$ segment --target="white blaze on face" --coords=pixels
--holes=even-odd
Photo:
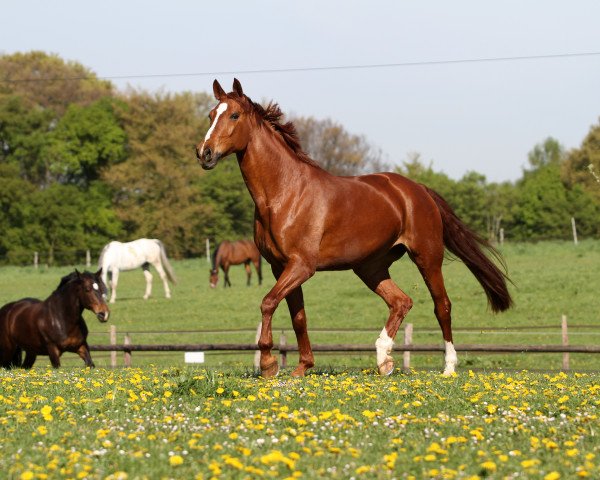
[[[226,111],[228,107],[228,103],[220,103],[217,108],[215,118],[211,126],[207,132],[205,138],[202,148],[202,152],[204,149],[204,145],[209,139],[216,126],[219,119],[220,115]]]
[[[92,285],[94,290],[99,290],[99,287],[97,283],[93,283],[93,285]]]

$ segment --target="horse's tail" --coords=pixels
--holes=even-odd
[[[164,244],[160,240],[156,240],[160,248],[160,256],[162,265],[164,268],[168,278],[173,284],[177,284],[177,280],[175,274],[166,254],[166,250]]]
[[[487,250],[506,270],[506,266],[499,252],[485,239],[473,231],[459,219],[445,200],[438,193],[425,186],[427,191],[436,204],[441,215],[443,226],[443,239],[446,248],[463,262],[476,278],[484,290],[491,308],[495,312],[505,311],[512,306],[513,302],[507,287],[508,276],[502,271],[488,258],[483,249]]]
[[[217,243],[213,252],[211,256],[211,266],[213,271],[219,267],[217,264],[217,254],[222,243]]]

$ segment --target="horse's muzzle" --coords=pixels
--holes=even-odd
[[[107,311],[96,312],[96,316],[99,321],[105,323],[103,322],[107,322],[110,314],[109,310],[105,310]]]
[[[214,168],[218,162],[222,155],[218,153],[213,153],[210,148],[205,148],[200,158],[199,158],[201,165],[204,170],[210,170]]]

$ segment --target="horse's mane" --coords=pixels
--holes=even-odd
[[[61,278],[61,280],[55,291],[56,292],[60,290],[68,284],[78,280],[80,278],[84,276],[87,276],[94,275],[89,272],[85,271],[83,272],[79,272],[76,270]]]
[[[79,275],[77,271],[75,271],[63,277],[62,278],[58,286],[55,291],[59,291],[60,290],[66,285],[77,279]]]
[[[282,124],[281,119],[284,115],[277,103],[271,101],[266,108],[259,104],[254,102],[245,95],[241,98],[248,102],[253,109],[275,132],[279,134],[284,141],[291,149],[301,161],[310,165],[321,168],[318,163],[311,159],[303,149],[300,143],[295,125],[290,121]],[[236,100],[240,99],[238,95],[234,93]]]
[[[216,257],[219,249],[221,245],[221,243],[218,243],[215,248],[213,252],[211,257],[212,269],[213,270],[216,268],[218,268],[218,266],[216,266]]]

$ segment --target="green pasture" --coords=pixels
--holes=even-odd
[[[570,329],[570,344],[596,345],[600,340],[599,294],[600,290],[600,241],[584,241],[576,246],[569,242],[548,242],[533,244],[506,244],[502,249],[513,284],[510,288],[516,302],[513,310],[497,315],[489,313],[483,291],[468,270],[458,261],[447,261],[444,268],[447,289],[453,304],[454,343],[515,344],[561,344],[560,315],[567,315],[570,325],[583,325],[587,327]],[[154,271],[153,296],[147,301],[142,300],[145,283],[141,270],[120,273],[117,304],[113,305],[110,323],[117,327],[119,344],[123,342],[123,334],[129,333],[134,343],[253,343],[260,318],[260,301],[274,283],[268,264],[263,261],[264,284],[258,287],[254,270],[251,287],[246,287],[244,267],[232,267],[230,274],[233,288],[222,288],[222,275],[218,289],[209,289],[208,264],[205,258],[172,261],[178,280],[170,300],[165,299],[162,284]],[[365,287],[352,272],[319,272],[304,285],[304,293],[312,344],[343,343],[373,344],[387,318],[387,309],[382,300]],[[443,343],[429,294],[416,268],[407,257],[393,265],[392,276],[401,288],[413,298],[414,306],[405,321],[414,324],[413,342],[419,344]],[[37,270],[32,267],[0,267],[0,304],[27,296],[46,298],[71,267],[41,267]],[[459,369],[560,369],[563,354],[471,354],[459,352]],[[375,362],[373,354],[343,354],[316,353],[316,365],[320,368],[372,368]],[[207,352],[205,367],[235,366],[252,369],[252,353],[213,353]],[[133,365],[183,365],[183,353],[159,354],[133,352]],[[273,324],[275,344],[284,330],[288,343],[295,343],[287,308],[283,303],[275,315]],[[108,326],[98,322],[88,311],[85,316],[91,332],[89,344],[108,344]],[[597,370],[600,366],[600,358],[593,354],[571,354],[571,369],[576,370]],[[417,368],[442,368],[442,353],[418,354],[412,353],[412,365]],[[84,365],[76,355],[67,353],[62,356],[64,366]],[[92,352],[97,366],[108,366],[108,353]],[[355,329],[342,333],[320,332],[326,328]],[[233,329],[229,332],[215,333],[190,331],[212,329]],[[501,331],[507,327],[523,327],[519,332]],[[50,364],[42,356],[36,365],[42,367]],[[294,365],[297,357],[290,353],[289,364]],[[395,358],[400,365],[402,353],[398,352]],[[402,330],[398,333],[397,342],[402,343]]]
[[[386,378],[359,371],[316,372],[299,379],[286,374],[267,381],[236,368],[219,371],[214,369],[146,366],[142,368],[81,370],[40,368],[0,372],[0,426],[2,433],[0,471],[7,480],[87,479],[91,480],[218,479],[448,479],[519,478],[551,480],[600,477],[600,445],[597,440],[600,379],[598,373],[461,372],[451,378],[432,372],[395,373]]]

